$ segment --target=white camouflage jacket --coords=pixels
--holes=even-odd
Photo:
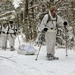
[[[64,27],[63,22],[64,22],[62,18],[58,15],[57,16],[57,21],[56,21],[56,17],[54,18],[52,17],[50,12],[49,10],[49,14],[51,19],[47,24],[48,16],[48,14],[45,15],[38,29],[40,31],[41,31],[45,28],[48,28],[48,32],[49,30],[50,32],[51,28],[56,29],[56,22],[57,24],[58,25],[60,25]]]

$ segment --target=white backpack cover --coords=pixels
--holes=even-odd
[[[36,50],[33,46],[29,45],[23,45],[25,44],[19,46],[19,50],[16,51],[20,54],[26,55],[30,55],[35,54]]]

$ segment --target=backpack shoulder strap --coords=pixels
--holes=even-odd
[[[51,18],[49,14],[49,12],[46,14],[48,14],[48,18],[47,23],[51,20]]]
[[[50,12],[47,12],[48,16],[48,21],[47,19],[46,26],[48,22],[51,21],[52,21],[50,16],[49,13]],[[56,28],[57,26],[57,18],[58,18],[56,13],[56,21],[55,19],[56,23]]]
[[[10,28],[8,24],[8,32]]]
[[[58,18],[57,13],[56,15],[56,27],[58,28],[57,22]]]
[[[2,24],[0,29],[2,30]]]

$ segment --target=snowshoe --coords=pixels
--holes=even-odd
[[[54,56],[53,58],[54,60],[58,60],[59,58]]]
[[[58,60],[59,58],[54,56],[51,54],[47,54],[47,59],[50,60]]]
[[[51,54],[47,54],[47,59],[49,60],[53,60],[53,56]]]

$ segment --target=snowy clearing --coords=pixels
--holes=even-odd
[[[0,50],[0,75],[75,75],[75,51],[73,50],[68,50],[68,57],[64,56],[66,55],[65,51],[66,53],[65,49],[57,49],[56,47],[56,56],[60,57],[59,58],[59,60],[55,60],[51,61],[46,60],[46,46],[42,46],[41,50],[39,54],[38,59],[39,60],[35,61],[36,55],[21,55],[17,53],[19,43],[18,45],[18,40],[17,42],[16,51],[9,51],[9,49],[5,51],[4,50]],[[38,51],[39,47],[38,46],[34,46],[36,50],[37,49]],[[1,56],[6,57],[9,59],[3,58]]]

